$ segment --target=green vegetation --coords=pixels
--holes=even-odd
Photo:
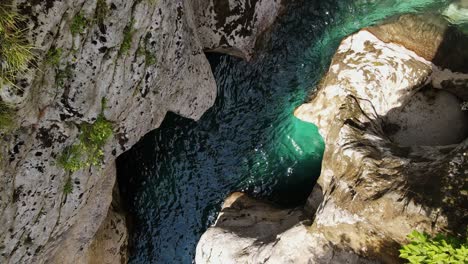
[[[58,164],[62,167],[67,171],[72,172],[72,173],[77,171],[86,166],[84,159],[85,151],[84,147],[80,144],[74,144],[74,145],[66,147],[63,152],[59,157],[58,160]]]
[[[442,235],[439,235],[432,237],[427,234],[414,231],[407,237],[410,239],[410,243],[403,246],[400,250],[400,257],[409,261],[409,263],[427,264],[438,263],[442,264],[455,263],[468,263],[468,245],[466,239],[464,243],[455,238]]]
[[[155,55],[149,51],[145,49],[145,62],[146,66],[148,66],[155,65],[157,61]]]
[[[95,14],[95,18],[98,23],[102,24],[107,16],[109,10],[105,0],[98,0],[96,6]]]
[[[155,65],[157,62],[156,56],[151,52],[145,48],[144,48],[140,46],[139,50],[138,48],[138,54],[145,57],[145,65],[148,66]]]
[[[55,83],[57,87],[63,87],[64,85],[66,80],[72,78],[73,76],[73,68],[71,64],[69,63],[68,62],[64,68],[60,68],[60,63],[63,51],[61,48],[58,48],[52,47],[48,52],[45,59],[46,63],[54,67],[55,69]]]
[[[85,30],[88,24],[88,21],[84,15],[80,12],[81,13],[76,14],[74,18],[73,17],[72,22],[70,26],[70,30],[72,34],[73,35],[82,34]]]
[[[97,166],[101,164],[104,155],[103,148],[113,133],[112,123],[106,119],[102,112],[95,122],[91,124],[86,123],[80,126],[81,133],[79,137],[79,142],[68,147],[63,152],[58,159],[58,164],[68,171],[72,173],[89,166]],[[106,102],[103,98],[102,104],[104,110]]]
[[[157,59],[153,52],[151,52],[148,48],[149,45],[150,47],[150,40],[151,34],[149,33],[145,36],[144,41],[144,45],[140,45],[138,51],[137,50],[138,55],[146,57],[145,58],[145,65],[148,66],[154,65],[157,63]]]
[[[66,196],[67,195],[72,193],[74,188],[73,183],[71,177],[69,177],[66,182],[63,188],[63,192]]]
[[[133,20],[130,24],[125,27],[124,32],[124,37],[121,45],[119,51],[119,56],[126,54],[129,50],[131,48],[132,40],[134,33],[133,24]]]
[[[51,65],[56,67],[59,66],[61,57],[63,52],[64,51],[60,48],[57,48],[54,47],[50,48],[46,56],[46,62]]]
[[[32,52],[33,46],[29,44],[26,38],[25,29],[23,29],[19,26],[23,19],[20,15],[9,6],[5,4],[0,4],[0,87],[4,84],[8,84],[13,85],[18,74],[25,72],[28,68],[29,62],[35,58]]]
[[[65,81],[73,76],[73,70],[71,64],[68,63],[64,69],[57,69],[56,74],[56,79],[55,81],[57,86],[59,87],[63,87],[65,83]]]
[[[0,101],[0,133],[3,132],[7,132],[13,128],[14,124],[14,113],[15,113],[13,109],[4,103]]]

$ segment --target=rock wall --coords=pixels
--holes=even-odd
[[[100,259],[125,261],[125,254],[126,232],[120,215],[109,209],[115,182],[115,159],[121,153],[127,150],[145,134],[159,126],[167,112],[171,111],[196,120],[213,104],[216,94],[216,84],[203,50],[228,52],[247,58],[251,56],[257,39],[274,21],[280,10],[280,1],[188,0],[56,0],[38,1],[19,0],[11,2],[27,20],[28,38],[34,46],[37,57],[30,70],[18,80],[18,87],[3,87],[0,92],[1,101],[16,107],[16,130],[1,135],[0,158],[0,263],[84,263]],[[92,166],[70,174],[56,163],[64,148],[77,142],[82,124],[94,122],[101,112],[112,123],[114,135],[105,146],[102,166]],[[47,59],[47,55],[59,50],[58,62],[51,64]],[[71,194],[63,190],[70,178],[73,188]],[[107,238],[116,234],[116,240]],[[103,110],[103,98],[107,101]]]
[[[406,236],[414,229],[431,233],[447,232],[463,236],[466,229],[468,196],[466,182],[468,142],[468,113],[461,108],[461,103],[468,100],[466,92],[468,88],[467,51],[458,47],[468,47],[468,38],[434,17],[404,16],[399,19],[382,26],[365,29],[343,40],[332,61],[330,68],[310,102],[301,106],[295,111],[295,115],[303,120],[316,124],[326,143],[321,175],[305,207],[306,211],[315,212],[314,217],[294,216],[296,223],[290,229],[275,228],[269,240],[239,230],[254,230],[270,222],[286,221],[290,218],[277,220],[269,215],[255,222],[237,221],[250,210],[225,205],[216,223],[202,237],[197,247],[197,263],[266,263],[399,263],[398,252],[401,243],[406,242]],[[419,123],[417,139],[411,125],[417,120],[427,120]],[[231,221],[224,223],[227,212]],[[287,211],[275,213],[286,215]]]

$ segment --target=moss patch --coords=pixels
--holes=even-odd
[[[80,12],[73,17],[70,27],[70,32],[71,30],[72,35],[82,34],[86,30],[88,23],[88,21],[84,15]]]
[[[145,36],[144,40],[143,45],[140,45],[137,52],[139,56],[144,56],[145,58],[145,64],[147,67],[150,66],[154,65],[157,63],[157,59],[154,53],[149,50],[151,34],[149,33]]]
[[[14,123],[15,111],[6,104],[0,101],[0,133],[4,133],[9,131],[14,127]]]
[[[66,170],[72,173],[86,167],[97,166],[101,164],[103,160],[104,154],[103,148],[113,133],[112,123],[105,118],[103,114],[100,114],[95,122],[91,124],[86,123],[81,126],[81,133],[79,137],[79,142],[68,147],[63,152],[58,159],[58,164]]]
[[[123,40],[119,50],[119,57],[122,55],[126,55],[126,53],[130,50],[134,33],[133,24],[133,20],[130,24],[125,27],[123,34]]]
[[[79,142],[65,148],[63,152],[58,159],[58,164],[66,170],[72,173],[86,167],[97,166],[103,162],[104,153],[103,149],[108,140],[113,135],[113,130],[112,123],[105,118],[103,112],[107,106],[107,102],[106,98],[102,98],[101,105],[101,112],[94,123],[86,123],[81,125],[80,130]]]
[[[45,60],[47,64],[57,67],[60,63],[61,58],[63,51],[61,48],[57,48],[53,47],[47,52],[46,58]]]

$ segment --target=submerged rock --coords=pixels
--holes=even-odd
[[[306,210],[314,212],[314,217],[291,217],[297,220],[296,224],[287,230],[280,228],[269,231],[276,237],[267,241],[239,230],[254,230],[263,225],[262,220],[237,222],[236,229],[222,223],[227,211],[232,220],[245,214],[247,209],[224,207],[216,224],[203,235],[197,247],[197,263],[218,263],[222,256],[223,263],[399,263],[398,250],[410,232],[415,229],[432,233],[447,232],[463,236],[468,221],[467,208],[466,176],[468,169],[467,113],[463,111],[460,104],[467,101],[468,77],[466,70],[467,52],[461,48],[468,46],[467,38],[432,17],[404,16],[383,26],[363,30],[343,40],[332,61],[330,68],[310,102],[299,107],[294,113],[298,118],[316,124],[326,143],[321,175],[306,205]],[[457,39],[451,50],[447,39]],[[265,222],[276,220],[266,217]],[[273,210],[261,207],[263,211]]]
[[[227,52],[246,58],[252,56],[254,46],[278,15],[281,8],[281,1],[167,0],[95,0],[37,1],[19,0],[11,2],[27,20],[27,38],[34,46],[37,57],[30,70],[17,82],[21,89],[2,87],[0,95],[1,101],[15,106],[17,129],[7,134],[1,134],[0,157],[0,263],[78,263],[96,261],[125,262],[127,234],[123,216],[110,210],[116,175],[114,162],[117,156],[131,147],[144,135],[159,126],[168,111],[197,120],[215,102],[216,84],[204,50]],[[65,171],[57,161],[67,147],[79,142],[79,135],[86,123],[94,123],[101,114],[112,124],[114,134],[102,150],[102,165],[86,167],[72,173]],[[238,20],[244,22],[234,27],[229,23]]]

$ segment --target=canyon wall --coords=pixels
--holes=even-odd
[[[280,13],[282,1],[184,0],[90,0],[40,1],[18,0],[11,4],[26,20],[27,39],[34,47],[35,58],[28,72],[19,78],[16,87],[3,86],[0,92],[1,102],[14,108],[15,129],[1,133],[0,158],[0,263],[112,263],[125,262],[127,234],[124,217],[118,209],[118,201],[112,197],[116,178],[115,159],[147,133],[159,126],[168,111],[197,120],[214,102],[216,95],[216,84],[204,51],[226,52],[247,59],[253,56],[255,44]],[[113,133],[102,149],[98,149],[99,163],[76,170],[65,170],[58,160],[72,146],[79,144],[85,129],[99,123],[103,118],[111,125]]]

